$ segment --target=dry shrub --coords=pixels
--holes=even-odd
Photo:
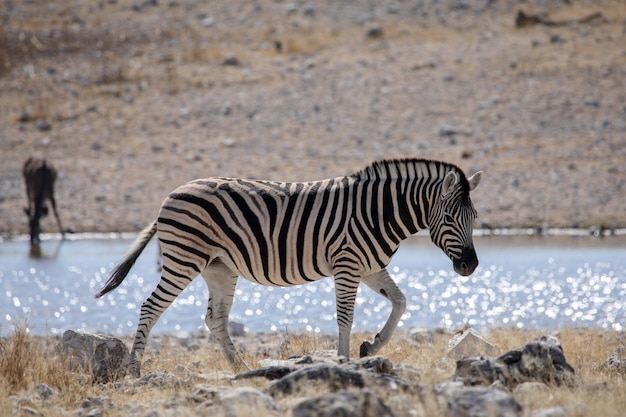
[[[11,337],[0,340],[0,376],[11,393],[28,388],[28,382],[33,371],[33,365],[37,358],[37,349],[32,340],[24,329],[17,329]]]
[[[91,384],[84,376],[78,376],[70,371],[61,357],[55,355],[53,347],[56,346],[57,340],[51,337],[33,337],[23,328],[17,328],[12,335],[0,339],[0,389],[9,394],[13,394],[30,389],[40,383],[44,383],[61,393],[64,401],[75,402],[84,397]]]

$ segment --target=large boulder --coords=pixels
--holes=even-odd
[[[458,360],[454,379],[468,385],[490,384],[496,381],[500,381],[505,385],[512,388],[523,382],[534,381],[559,385],[573,385],[575,371],[566,361],[564,353],[559,340],[553,336],[544,336],[539,339],[532,340],[524,346],[510,351],[496,358],[472,357]]]
[[[130,360],[130,355],[126,346],[120,339],[110,336],[99,334],[92,334],[71,330],[67,330],[63,335],[59,348],[61,353],[65,358],[70,369],[90,374],[94,382],[99,382],[104,383],[116,380],[124,377]]]

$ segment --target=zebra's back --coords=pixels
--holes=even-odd
[[[352,210],[352,202],[349,197],[351,177],[340,177],[314,182],[290,183],[223,178],[211,178],[192,181],[174,190],[163,202],[158,221],[158,234],[165,256],[173,256],[178,263],[193,263],[200,272],[211,262],[218,258],[241,276],[261,284],[283,286],[301,284],[332,275],[333,255],[339,252],[345,236],[345,226]]]

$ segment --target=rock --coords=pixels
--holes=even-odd
[[[222,387],[206,384],[198,384],[192,388],[189,400],[194,403],[199,404],[207,408],[206,415],[222,415],[235,417],[240,416],[249,416],[256,415],[269,416],[280,415],[278,408],[272,398],[268,395],[250,387],[244,387],[231,390],[227,390]]]
[[[325,395],[304,401],[295,407],[292,413],[293,417],[314,417],[331,416],[354,417],[368,416],[385,417],[393,417],[394,415],[391,409],[386,405],[370,390],[364,389],[356,392],[342,391]]]
[[[178,379],[175,375],[169,373],[163,372],[153,372],[144,375],[136,381],[138,385],[148,385],[156,387],[179,387],[180,383]]]
[[[621,374],[626,376],[626,346],[620,346],[607,358],[603,365],[607,370]]]
[[[251,416],[256,415],[265,416],[282,415],[279,410],[273,398],[268,395],[253,388],[247,387],[243,387],[223,392],[219,396],[219,402],[217,415],[223,415],[236,417],[239,416]]]
[[[105,415],[105,410],[107,411],[115,408],[115,404],[107,397],[87,397],[81,404],[81,408],[74,414],[80,417],[101,417]]]
[[[454,379],[468,385],[490,384],[497,380],[501,381],[507,386],[512,388],[523,382],[536,381],[549,384],[553,383],[559,385],[572,385],[575,371],[566,361],[561,345],[557,338],[552,336],[544,336],[539,339],[532,340],[524,346],[510,351],[497,358],[472,357],[458,360]]]
[[[222,61],[222,65],[225,66],[238,66],[241,64],[240,63],[239,59],[235,56],[226,56]]]
[[[419,344],[432,344],[434,341],[434,331],[430,329],[424,328],[416,328],[409,331],[408,337],[410,340]]]
[[[286,361],[270,360],[261,361],[263,368],[248,371],[238,374],[234,379],[247,379],[261,377],[271,380],[279,379],[297,370],[310,365],[317,364],[324,364],[332,366],[337,365],[342,365],[342,369],[348,369],[356,371],[365,370],[378,374],[394,374],[394,367],[391,361],[383,357],[367,357],[352,361],[344,362],[335,357],[331,358],[306,355],[305,356],[292,358]]]
[[[458,129],[452,126],[448,125],[440,125],[438,129],[439,135],[444,137],[448,137],[456,135],[458,133]]]
[[[557,407],[553,407],[541,410],[538,411],[530,415],[530,417],[569,417],[569,414],[562,407],[558,406]]]
[[[493,416],[506,417],[517,417],[521,416],[522,407],[513,397],[511,394],[501,390],[483,387],[466,387],[461,384],[452,382],[442,384],[438,386],[438,392],[446,399],[451,417],[489,417]]]
[[[270,385],[265,391],[273,397],[277,399],[292,395],[301,395],[312,388],[316,391],[318,387],[324,386],[324,390],[333,392],[350,388],[365,388],[367,376],[364,373],[357,371],[345,369],[339,366],[324,364],[318,364],[299,369],[289,374]]]
[[[545,384],[541,382],[525,382],[516,386],[513,390],[513,394],[516,399],[521,403],[525,405],[530,405],[540,401],[540,398],[544,398],[550,395],[550,388]]]
[[[384,35],[383,29],[379,26],[372,26],[367,30],[366,35],[367,38],[372,39],[380,38]]]
[[[52,126],[51,125],[48,121],[41,119],[39,119],[35,121],[35,126],[38,130],[43,131],[47,131],[51,130]]]
[[[77,370],[90,374],[95,382],[107,382],[121,378],[125,375],[130,358],[128,350],[124,344],[120,339],[109,336],[97,334],[90,334],[71,330],[67,330],[63,335],[60,345],[60,350],[67,358],[67,362],[70,369]]]
[[[229,321],[228,326],[231,337],[241,337],[245,336],[245,329],[244,324],[232,321]],[[228,138],[223,141],[224,145],[230,147],[235,146],[235,141],[232,139]],[[227,140],[230,141],[228,145],[225,143]]]
[[[34,408],[26,406],[19,406],[18,408],[20,417],[21,416],[43,416],[43,414]]]
[[[472,328],[468,328],[461,333],[455,335],[448,343],[447,354],[454,358],[459,359],[465,356],[488,356],[496,354],[498,350],[497,347],[486,340],[481,336],[479,332]]]
[[[385,391],[398,390],[405,392],[413,390],[414,386],[395,375],[379,372],[383,369],[393,373],[393,366],[391,362],[377,361],[370,362],[364,361],[351,361],[343,364],[319,363],[304,366],[286,375],[270,385],[265,391],[276,399],[294,395],[300,396],[315,395],[320,391],[335,392],[355,388],[359,389],[366,388]]]
[[[296,366],[286,365],[271,365],[273,366],[268,366],[258,369],[248,371],[238,374],[234,379],[246,379],[262,377],[271,380],[275,380],[280,379],[298,369]]]
[[[223,391],[223,388],[214,385],[208,384],[196,384],[192,389],[189,398],[190,401],[198,404],[207,402],[211,402],[215,401],[218,397],[220,392]]]
[[[59,393],[46,384],[42,383],[39,384],[35,385],[34,390],[41,399],[45,401],[46,400],[51,397],[55,396]]]

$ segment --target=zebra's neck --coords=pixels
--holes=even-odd
[[[387,190],[393,189],[395,196],[389,195],[389,191],[380,191],[384,194],[382,198],[383,206],[379,208],[378,221],[383,221],[376,228],[389,229],[391,224],[395,226],[396,235],[401,240],[429,227],[429,221],[431,208],[440,194],[443,181],[448,172],[453,171],[467,184],[465,176],[461,170],[454,165],[442,162],[420,159],[402,159],[377,161],[354,175],[356,181],[364,185],[372,182],[385,183],[389,184]],[[376,222],[372,215],[368,213],[371,225],[375,226]]]

